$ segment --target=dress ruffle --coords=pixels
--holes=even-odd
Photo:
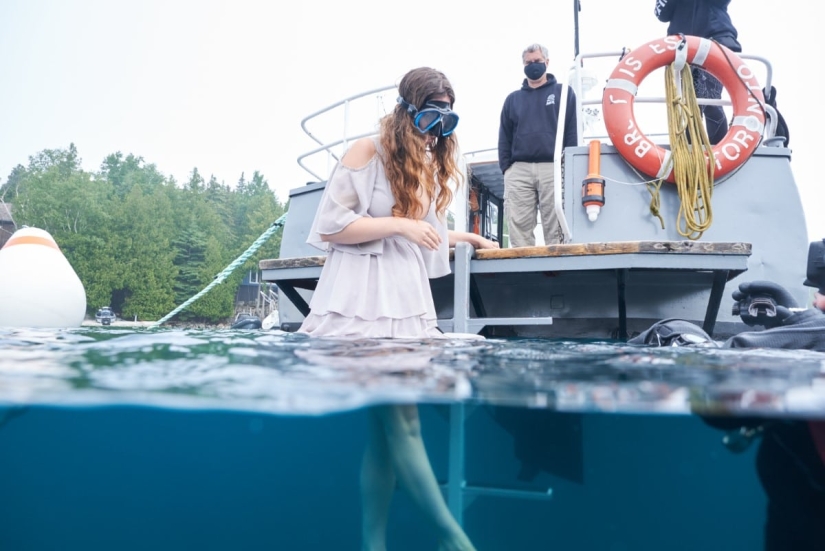
[[[429,280],[420,253],[420,248],[403,238],[386,238],[384,245],[384,252],[380,255],[366,255],[352,254],[335,249],[330,252],[323,268],[318,285],[311,299],[310,308],[317,315],[332,313],[373,321],[382,318],[401,319],[416,316],[436,320]]]
[[[321,235],[332,235],[338,233],[360,218],[371,216],[369,212],[375,190],[375,183],[379,176],[379,171],[383,177],[383,166],[375,154],[366,166],[357,169],[348,167],[339,163],[333,170],[322,196],[306,243],[328,252],[332,248],[354,254],[381,254],[383,250],[383,240],[376,240],[358,244],[333,244],[322,240]],[[392,197],[381,197],[379,191],[379,196],[375,198],[378,203],[392,201]]]
[[[361,318],[344,316],[334,313],[327,313],[323,315],[317,315],[312,311],[302,324],[300,332],[319,337],[379,338],[445,338],[444,334],[437,328],[436,320],[428,320],[418,316],[397,319],[384,317],[374,320],[365,320]]]
[[[363,217],[390,217],[395,202],[379,155],[375,154],[364,167],[354,169],[339,163],[333,170],[319,204],[314,221],[307,238],[307,243],[323,251],[329,252],[335,250],[355,255],[383,255],[385,238],[357,244],[342,244],[326,242],[321,239],[321,235],[332,235],[340,232],[353,222]],[[435,251],[419,247],[421,254],[428,279],[442,277],[450,273],[448,256],[449,244],[446,223],[438,218],[433,201],[423,220],[433,226],[441,237],[440,247]]]

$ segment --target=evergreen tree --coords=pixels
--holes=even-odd
[[[172,242],[175,253],[174,263],[179,271],[174,283],[175,303],[181,304],[202,290],[204,286],[201,275],[206,255],[206,236],[197,225],[193,216],[185,226],[177,233]],[[192,319],[194,316],[190,310],[179,313],[180,319]]]
[[[146,165],[144,159],[131,154],[125,156],[120,152],[106,156],[100,168],[100,177],[106,180],[113,186],[115,194],[121,198],[129,192],[133,186],[138,184],[142,185],[144,190],[151,190],[166,183],[163,175],[159,172],[154,164]]]
[[[204,180],[198,171],[199,170],[195,167],[192,172],[188,181],[184,187],[185,190],[192,192],[199,192],[203,191],[204,187]]]

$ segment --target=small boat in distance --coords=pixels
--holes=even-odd
[[[235,320],[230,327],[232,329],[261,329],[262,325],[262,322],[260,318],[252,314],[245,313],[241,313],[236,316]]]
[[[96,312],[95,317],[96,322],[105,325],[111,325],[112,322],[116,320],[116,316],[110,307],[106,306],[102,307]]]
[[[718,339],[749,329],[733,311],[732,292],[745,280],[770,280],[788,289],[800,304],[808,303],[804,281],[808,240],[804,211],[790,164],[791,154],[783,138],[775,135],[778,117],[761,90],[772,90],[770,61],[761,56],[736,55],[714,42],[698,37],[670,37],[649,42],[634,50],[577,55],[568,81],[576,96],[579,144],[561,150],[562,137],[556,136],[555,190],[556,210],[565,238],[562,244],[474,251],[462,243],[451,253],[452,274],[431,282],[440,328],[445,331],[500,336],[606,339],[624,340],[666,317],[693,321]],[[718,104],[733,112],[729,134],[713,149],[718,175],[704,200],[712,209],[712,223],[697,236],[686,237],[678,222],[697,205],[684,204],[677,186],[669,183],[668,160],[671,156],[664,94],[648,97],[650,78],[641,86],[642,79],[673,61],[674,51],[684,39],[688,63],[702,64],[701,55],[717,64],[701,65],[724,82],[729,99],[697,101],[701,104]],[[307,122],[339,106],[347,110],[354,100],[385,95],[395,101],[396,87],[389,86],[347,98],[305,118],[301,127],[320,146],[297,160],[318,180],[290,191],[289,212],[282,236],[281,258],[260,261],[263,280],[279,286],[280,329],[295,331],[309,311],[308,302],[326,257],[305,242],[326,181],[305,165],[306,156],[322,153],[335,163],[348,143],[375,132],[344,134],[344,138],[324,143],[308,130]],[[504,218],[504,184],[494,148],[462,155],[467,177],[450,210],[451,227],[475,232],[507,246]],[[604,202],[596,216],[584,200],[586,180],[592,180],[595,155],[598,174],[605,181]],[[649,153],[660,174],[646,174],[638,158]],[[606,83],[601,98],[588,98],[587,84]],[[586,69],[606,60],[610,64],[602,80]],[[656,107],[657,115],[637,121],[633,111]],[[731,77],[721,60],[736,64]],[[645,135],[641,128],[660,128],[658,133]],[[566,105],[566,85],[558,104]],[[557,128],[564,129],[564,110]]]

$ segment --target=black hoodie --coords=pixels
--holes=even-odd
[[[525,78],[521,89],[509,94],[504,103],[501,113],[498,148],[500,169],[504,172],[515,162],[553,162],[554,158],[555,142],[559,116],[559,104],[562,88],[553,75],[548,73],[546,83],[536,88],[531,88]],[[568,87],[567,103],[563,147],[577,146],[576,98],[572,89]]]
[[[736,52],[741,52],[741,46],[737,39],[738,34],[727,11],[730,0],[656,0],[654,13],[661,22],[669,22],[667,33],[671,35],[682,34],[714,39]]]

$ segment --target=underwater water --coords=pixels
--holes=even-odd
[[[390,403],[419,403],[427,452],[446,494],[459,487],[461,523],[479,551],[535,549],[662,550],[764,549],[767,506],[775,487],[792,488],[794,482],[770,476],[787,472],[770,443],[793,444],[789,461],[811,465],[813,445],[806,437],[810,420],[825,421],[825,355],[803,351],[633,347],[622,343],[531,340],[331,341],[272,331],[98,328],[70,330],[1,330],[0,339],[0,550],[248,549],[329,550],[360,549],[359,468],[367,438],[366,413],[371,406]],[[436,539],[403,491],[397,491],[389,515],[388,550],[436,549]],[[805,511],[805,504],[786,492],[780,497]],[[813,490],[823,473],[813,472]]]

